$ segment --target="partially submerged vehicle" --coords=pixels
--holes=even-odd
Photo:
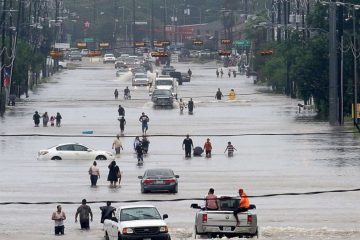
[[[223,236],[231,238],[232,237],[258,237],[258,230],[256,209],[256,205],[250,205],[249,211],[238,213],[239,223],[241,224],[237,225],[235,217],[233,213],[239,206],[240,199],[237,197],[224,196],[220,196],[217,200],[219,208],[218,210],[207,210],[206,208],[202,207],[195,203],[191,204],[191,207],[200,210],[196,213],[195,222],[195,235],[204,235],[210,237],[223,237]]]

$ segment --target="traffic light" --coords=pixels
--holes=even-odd
[[[271,50],[263,50],[265,51],[261,51],[260,54],[263,56],[268,55],[272,55],[273,53],[273,51]]]

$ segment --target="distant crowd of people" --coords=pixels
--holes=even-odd
[[[49,122],[52,127],[54,127],[56,123],[56,127],[60,127],[61,126],[61,122],[62,118],[61,114],[58,111],[57,114],[54,116],[50,116],[50,118],[47,112],[41,115],[37,112],[39,111],[35,111],[34,116],[33,114],[33,119],[35,127],[39,127],[40,121],[40,119],[42,119],[43,127],[47,127]]]

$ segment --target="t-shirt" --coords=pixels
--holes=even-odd
[[[140,117],[139,120],[140,121],[141,121],[143,125],[147,125],[147,124],[149,121],[149,119],[147,115],[144,115]]]
[[[103,223],[105,219],[111,219],[113,212],[117,209],[111,206],[102,206],[104,207],[100,207],[102,213],[101,214],[101,223]]]
[[[82,206],[78,207],[77,211],[77,214],[81,215],[80,216],[80,221],[89,220],[89,215],[92,214],[91,208],[89,206],[85,205],[80,205]]]
[[[183,141],[183,145],[186,146],[184,147],[188,149],[192,147],[193,143],[191,138],[185,138]]]
[[[206,208],[211,209],[218,209],[217,200],[217,196],[213,194],[208,194],[206,197]]]
[[[234,152],[234,148],[233,145],[228,145],[227,147],[228,153],[233,153]]]
[[[122,147],[122,143],[121,143],[120,139],[118,139],[116,138],[113,143],[113,144],[115,148],[119,148]]]
[[[90,171],[91,175],[100,176],[100,172],[98,167],[93,165],[90,167]]]
[[[210,142],[206,142],[204,145],[204,149],[207,150],[207,151],[212,150],[212,146]]]
[[[246,194],[244,193],[241,194],[240,204],[240,208],[248,208],[250,207],[250,203],[248,198]]]
[[[123,115],[124,117],[125,113],[125,112],[124,108],[120,107],[119,107],[118,111],[119,115]]]

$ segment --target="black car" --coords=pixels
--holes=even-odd
[[[142,180],[140,182],[141,188],[141,192],[143,193],[155,191],[165,191],[175,193],[179,192],[178,191],[178,181],[179,175],[175,175],[173,171],[170,169],[150,169],[146,170],[143,176],[139,176],[138,178]]]

